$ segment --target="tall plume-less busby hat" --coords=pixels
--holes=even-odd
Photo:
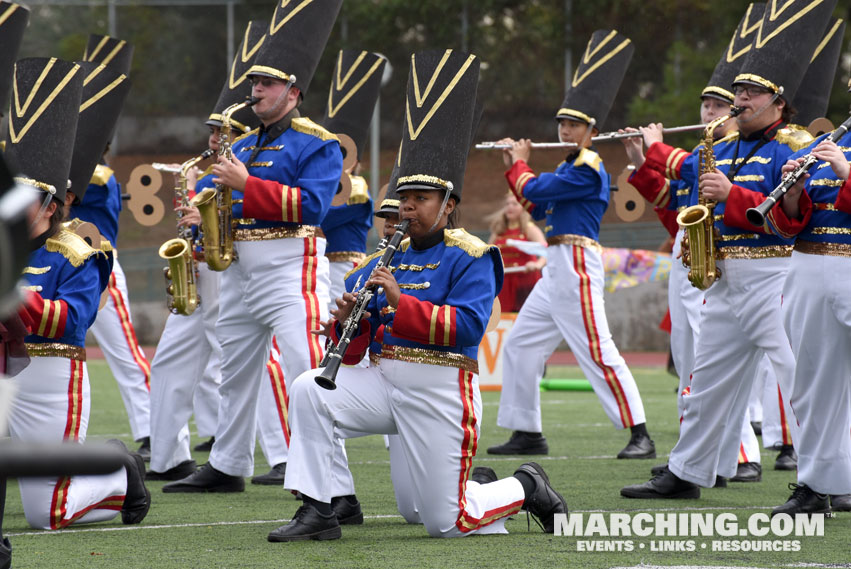
[[[75,196],[75,204],[82,200],[91,178],[121,112],[122,107],[130,88],[130,81],[125,75],[103,65],[90,62],[78,62],[82,70],[84,80],[70,173],[71,189]]]
[[[476,118],[476,98],[480,65],[477,56],[453,50],[427,51],[412,55],[407,89],[406,108],[399,162],[399,175],[396,185],[397,193],[409,189],[436,189],[448,191],[460,202],[467,157]]]
[[[25,30],[29,20],[29,9],[19,4],[4,2],[0,2],[0,117],[6,112],[13,73],[13,68]]]
[[[589,124],[593,124],[599,129],[606,119],[634,52],[634,46],[630,40],[615,30],[597,30],[592,35],[572,79],[570,88],[556,116],[557,120],[564,118],[583,121]]]
[[[15,65],[11,110],[9,118],[5,157],[10,166],[21,175],[16,179],[50,193],[61,205],[65,198],[79,113],[84,77],[81,67],[74,63],[53,58],[30,58],[17,61]]]
[[[343,0],[278,0],[277,6],[270,22],[266,39],[249,71],[249,75],[263,75],[273,77],[287,81],[294,77],[294,87],[299,88],[302,94],[306,93],[341,6]]]
[[[751,49],[756,32],[760,29],[765,8],[764,2],[750,4],[738,25],[728,46],[715,68],[707,85],[701,93],[701,97],[712,97],[730,104],[734,103],[734,95],[731,90],[733,82],[738,74],[744,57]]]
[[[837,0],[770,0],[766,5],[761,25],[757,32],[751,49],[745,58],[733,84],[753,84],[769,89],[787,101],[793,101],[814,52],[821,39]]]
[[[795,123],[806,126],[815,119],[825,116],[827,110],[841,50],[845,27],[845,23],[842,19],[832,18],[822,38],[815,51],[802,81],[802,86],[791,105],[798,111],[794,118]]]
[[[258,53],[265,41],[268,22],[264,21],[254,20],[248,23],[242,40],[233,61],[226,81],[221,91],[217,103],[205,124],[221,127],[223,111],[232,105],[242,102],[251,95],[250,83],[247,79],[249,70],[253,64]],[[238,111],[231,116],[231,124],[243,132],[247,132],[260,125],[260,120],[249,106]]]
[[[386,61],[384,57],[375,53],[357,50],[341,50],[338,55],[331,83],[325,117],[321,123],[326,129],[338,135],[343,134],[352,139],[359,160],[365,145],[368,131],[380,90],[382,77]]]
[[[375,210],[375,215],[379,217],[386,217],[390,215],[398,214],[400,202],[396,188],[399,176],[399,161],[400,157],[398,154],[394,162],[389,181],[386,188],[386,192]]]
[[[91,34],[83,56],[83,61],[93,62],[105,65],[120,72],[129,77],[133,56],[134,48],[132,44],[120,39],[105,35],[101,35]]]

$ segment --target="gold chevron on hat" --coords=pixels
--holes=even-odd
[[[83,61],[97,61],[107,66],[128,43],[124,40],[116,40],[115,46],[113,48],[110,52],[99,59],[97,59],[100,55],[101,50],[109,43],[110,39],[116,39],[109,36],[104,36],[90,54],[88,51],[88,45],[83,56]]]
[[[81,101],[80,110],[80,114],[110,92],[127,79],[126,75],[120,74],[117,78],[86,100]],[[84,87],[90,83],[99,74],[107,68],[104,64],[100,64],[89,73],[84,79],[83,83]]]
[[[250,40],[251,30],[253,22],[249,22],[249,24],[246,28],[242,44],[242,49],[238,57],[235,57],[232,63],[229,79],[229,88],[234,89],[245,81],[248,77],[250,66],[245,65],[252,59],[263,44],[266,38],[265,34],[261,35],[259,40],[255,44],[251,45]],[[245,68],[245,72],[237,78],[234,73],[237,73],[238,61]]]
[[[441,106],[476,58],[472,53],[458,70],[439,96],[431,105],[418,126],[414,126],[412,117],[410,96],[406,100],[406,121],[410,140],[416,140],[419,135]],[[415,104],[418,109],[423,108],[437,79],[444,67],[453,50],[447,49],[434,71],[428,78],[425,90],[421,90],[416,63],[416,54],[411,55],[411,70]]]
[[[278,15],[279,8],[282,11],[286,9],[289,5],[294,3],[294,0],[282,0],[276,9],[271,20],[269,30],[270,35],[274,35],[276,33],[299,12],[315,0],[303,0],[296,6],[289,11],[281,20],[276,22],[276,18]]]
[[[332,82],[332,87],[329,91],[328,106],[327,116],[332,119],[337,113],[366,82],[381,68],[382,64],[385,60],[381,57],[377,58],[370,67],[350,89],[345,90],[346,86],[366,57],[370,52],[363,51],[342,77],[343,51],[339,51],[335,76]],[[340,97],[336,105],[334,103],[335,92]]]
[[[758,14],[754,12],[754,4],[751,3],[748,8],[738,31],[731,40],[727,50],[726,61],[730,64],[750,51],[753,43],[753,35],[761,31],[764,11],[760,11]],[[740,45],[740,49],[736,48]]]
[[[766,37],[762,38],[762,25],[758,30],[754,45],[757,50],[761,48],[787,28],[813,10],[826,2],[826,0],[814,0],[807,5],[803,7],[773,30]],[[778,0],[772,0],[767,4],[768,16],[768,20],[772,22],[776,21],[791,5],[795,4],[795,0],[784,0],[782,3]]]
[[[589,66],[583,72],[581,76],[579,74],[580,67],[578,67],[572,80],[572,87],[576,87],[592,74],[600,67],[629,45],[632,41],[625,37],[620,43],[616,45],[610,42],[619,34],[616,30],[612,30],[599,44],[592,49],[589,41],[582,59],[582,64]],[[608,46],[608,50],[600,52]]]
[[[0,16],[0,26],[2,26],[11,16],[16,10],[21,9],[26,9],[18,4],[13,3],[8,5],[6,9]]]
[[[20,101],[18,90],[17,75],[13,83],[13,96],[12,115],[9,120],[9,131],[11,143],[15,144],[19,142],[71,80],[81,68],[75,64],[66,74],[57,85],[46,97],[36,110],[27,119],[19,131],[15,126],[15,120],[23,120],[41,88],[42,84],[58,59],[52,57],[45,66],[33,88],[22,105]]]

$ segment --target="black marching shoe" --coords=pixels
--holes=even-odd
[[[282,485],[284,484],[286,469],[286,462],[275,464],[267,474],[252,477],[251,482],[252,484],[263,485]]]
[[[519,431],[513,431],[509,441],[500,445],[492,446],[487,449],[487,454],[508,455],[544,455],[548,454],[548,445],[544,436],[540,433],[534,433]]]
[[[762,422],[760,421],[751,421],[751,425],[754,432],[756,436],[761,436],[762,434]]]
[[[145,475],[145,466],[142,457],[137,453],[131,452],[121,440],[111,439],[107,443],[120,447],[126,454],[124,461],[127,483],[124,502],[121,511],[122,523],[126,525],[138,524],[147,516],[151,503],[151,495],[144,483]]]
[[[341,538],[342,532],[335,513],[325,517],[312,504],[304,503],[296,512],[293,518],[287,525],[281,526],[268,534],[268,542],[283,542],[313,540],[329,540]]]
[[[641,459],[656,458],[656,454],[655,445],[648,435],[641,433],[636,433],[631,435],[630,439],[626,447],[619,452],[617,456],[618,459]]]
[[[747,462],[743,463],[738,463],[736,475],[729,479],[730,482],[757,482],[761,481],[761,466],[759,463],[751,462]]]
[[[163,486],[162,491],[166,493],[201,493],[205,492],[228,493],[243,492],[245,488],[244,478],[237,476],[231,476],[217,470],[208,463],[192,474],[181,480]]]
[[[628,486],[621,489],[621,495],[628,498],[661,499],[696,499],[700,497],[700,487],[693,483],[681,479],[672,473],[669,469],[665,468],[662,472],[654,476],[650,481],[640,484]]]
[[[491,482],[495,482],[498,478],[495,472],[492,468],[485,466],[474,467],[471,476],[471,480],[478,482],[480,484],[486,484]]]
[[[851,511],[851,494],[843,494],[839,495],[830,495],[830,506],[833,511]]]
[[[162,472],[158,472],[150,469],[145,475],[145,479],[149,481],[173,481],[180,480],[189,476],[197,470],[197,466],[195,460],[186,460],[167,470]]]
[[[140,455],[145,462],[150,462],[151,454],[150,437],[145,437],[140,440],[141,444],[136,453]]]
[[[331,503],[331,507],[337,519],[339,525],[362,525],[364,520],[362,510],[359,502],[353,494],[351,497],[340,496],[332,498]]]
[[[780,447],[780,452],[775,461],[774,470],[791,471],[797,469],[797,454],[792,445],[784,445]]]
[[[525,499],[522,509],[526,510],[537,520],[544,532],[550,534],[554,534],[554,514],[568,514],[568,509],[565,499],[552,487],[546,474],[541,466],[534,462],[528,462],[521,465],[514,474],[522,473],[530,477],[535,483],[535,490]]]
[[[653,475],[654,476],[661,473],[668,468],[667,462],[666,464],[661,464],[653,466],[650,470],[652,476]]]
[[[192,447],[194,451],[203,452],[211,452],[212,448],[215,441],[215,437],[214,436],[207,440]]]
[[[820,513],[826,513],[830,511],[830,506],[828,494],[821,494],[814,491],[806,485],[790,483],[788,488],[794,491],[786,503],[773,509],[770,515],[787,514],[794,516],[799,513],[805,514]]]
[[[726,488],[727,486],[727,478],[724,477],[719,475],[716,475],[716,479],[713,488]]]
[[[3,538],[5,539],[0,540],[0,569],[11,569],[11,556],[12,548],[10,543],[7,538]]]

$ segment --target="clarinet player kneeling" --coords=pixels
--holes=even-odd
[[[399,163],[398,191],[400,218],[410,221],[409,234],[388,266],[372,270],[383,256],[383,250],[369,257],[354,271],[370,276],[349,289],[323,331],[335,341],[362,287],[377,287],[342,362],[351,365],[361,360],[380,325],[385,326],[378,363],[367,368],[342,367],[336,377],[336,389],[324,389],[316,383],[317,370],[299,375],[290,390],[291,445],[285,488],[300,492],[305,500],[290,523],[269,533],[269,541],[323,540],[341,537],[332,499],[353,498],[353,485],[344,461],[335,452],[334,438],[364,434],[398,434],[408,477],[393,476],[397,502],[414,504],[404,517],[410,523],[422,523],[432,537],[456,537],[477,533],[506,533],[504,522],[511,515],[525,508],[551,534],[555,514],[568,511],[563,497],[554,490],[542,468],[534,463],[523,464],[508,479],[469,477],[476,448],[481,410],[475,354],[502,283],[502,263],[498,250],[461,229],[451,229],[451,218],[460,200],[469,139],[456,133],[472,133],[479,59],[449,50],[416,54],[411,61],[417,72],[409,80],[408,113],[421,130],[414,138],[406,128]],[[436,83],[431,93],[444,93],[445,105],[426,100],[422,109],[413,104],[412,86],[417,80]],[[420,121],[431,108],[430,120]]]

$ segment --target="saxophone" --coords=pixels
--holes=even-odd
[[[706,290],[721,277],[721,272],[716,265],[717,255],[715,246],[716,232],[714,225],[714,209],[717,202],[706,199],[702,192],[698,193],[698,205],[687,207],[677,217],[677,223],[686,230],[682,243],[682,261],[685,267],[689,268],[688,279],[697,289]],[[703,146],[699,151],[699,174],[714,172],[716,168],[714,152],[714,129],[741,112],[739,108],[733,107],[728,115],[715,119],[706,125],[703,136]]]
[[[234,259],[232,207],[232,188],[217,183],[214,189],[207,189],[199,193],[189,203],[198,208],[202,219],[201,223],[206,262],[211,270],[220,271],[227,269]],[[259,99],[252,97],[245,101],[230,106],[223,111],[219,142],[219,157],[224,156],[227,161],[233,157],[230,140],[231,130],[231,117],[235,112],[258,103]]]
[[[166,292],[168,296],[167,305],[169,310],[173,313],[187,316],[192,314],[200,303],[200,297],[197,292],[197,264],[193,254],[194,241],[191,228],[185,226],[178,229],[178,238],[166,241],[159,249],[159,256],[167,261],[170,266],[164,269],[164,274],[167,284]],[[175,188],[176,202],[182,206],[187,206],[189,202],[188,198],[187,177],[189,170],[199,162],[208,158],[214,154],[212,150],[207,149],[200,155],[183,162],[178,170],[179,176],[179,182]],[[178,221],[183,217],[183,213],[177,213]]]

